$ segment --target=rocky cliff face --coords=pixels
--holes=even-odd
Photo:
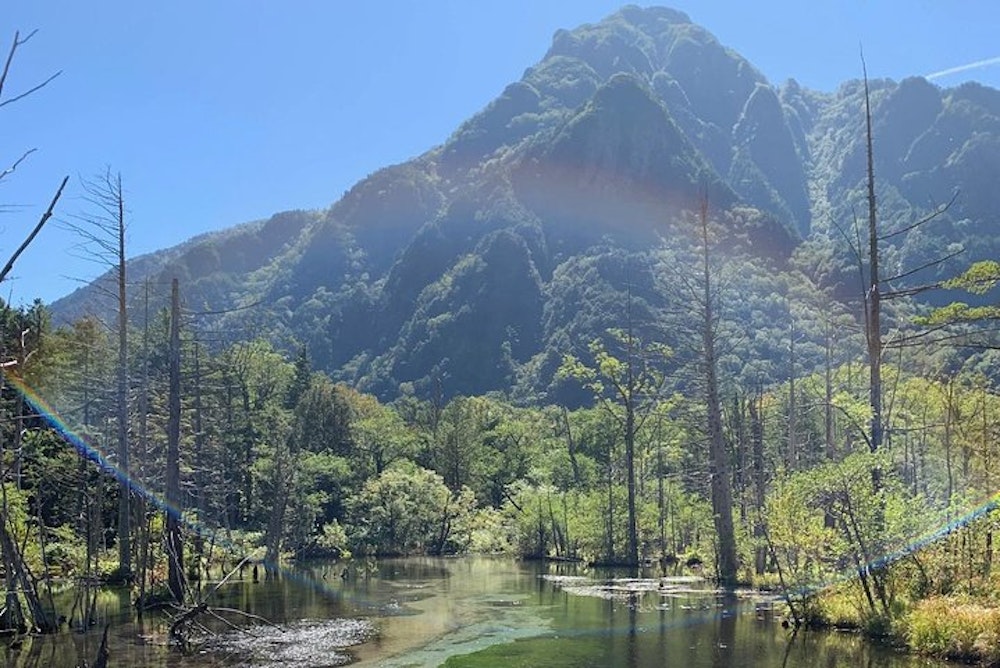
[[[547,388],[559,354],[618,323],[626,284],[636,299],[653,301],[649,264],[636,260],[668,238],[702,197],[761,254],[780,264],[807,236],[842,245],[836,228],[853,220],[852,209],[863,201],[864,145],[861,84],[849,81],[833,94],[806,90],[791,80],[778,89],[745,60],[676,10],[628,7],[600,22],[557,32],[547,55],[439,146],[404,164],[388,167],[361,181],[325,212],[291,212],[198,239],[132,262],[132,279],[179,277],[188,302],[215,312],[255,303],[255,307],[215,316],[215,325],[244,336],[252,333],[307,344],[315,363],[338,377],[390,397],[404,384],[426,390],[438,384],[448,395],[517,388],[530,394]],[[897,268],[916,267],[952,243],[964,243],[981,256],[1000,250],[995,228],[1000,192],[991,181],[1000,166],[1000,92],[973,85],[943,91],[921,79],[871,82],[880,209],[887,229],[903,226],[933,205],[962,193],[937,226],[907,236],[886,252]],[[79,290],[53,305],[57,315],[70,318],[100,307],[95,286]]]

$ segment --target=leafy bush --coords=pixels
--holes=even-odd
[[[361,554],[400,555],[429,553],[434,554],[465,551],[470,541],[470,517],[475,508],[475,497],[466,486],[456,493],[451,492],[438,473],[401,461],[365,483],[360,493],[349,501],[349,535],[356,552]]]

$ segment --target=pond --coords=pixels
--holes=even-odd
[[[212,601],[220,607],[238,609],[274,622],[279,628],[256,622],[250,633],[229,630],[220,622],[205,621],[221,632],[199,652],[188,656],[166,645],[167,628],[161,617],[140,623],[128,620],[125,596],[108,590],[98,598],[99,625],[85,634],[71,628],[54,636],[27,639],[17,648],[4,648],[5,666],[71,668],[95,658],[104,622],[109,622],[110,666],[136,668],[200,668],[228,666],[323,668],[342,665],[401,667],[420,666],[616,666],[636,668],[681,664],[686,668],[752,666],[771,668],[795,666],[906,668],[941,665],[871,644],[852,634],[801,632],[794,635],[780,625],[770,599],[748,592],[724,596],[696,577],[647,573],[645,578],[616,577],[617,573],[571,564],[520,562],[508,558],[467,557],[451,559],[418,558],[314,564],[285,572],[277,579],[254,581],[250,576],[224,584]]]

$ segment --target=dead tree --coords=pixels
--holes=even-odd
[[[174,278],[171,285],[171,298],[168,407],[166,484],[167,515],[166,522],[168,565],[168,586],[174,602],[184,601],[185,585],[183,563],[183,543],[181,533],[181,522],[182,504],[180,486],[179,452],[181,408],[180,389],[180,304],[178,279]]]
[[[116,423],[118,467],[122,472],[119,483],[118,528],[119,576],[128,582],[132,574],[131,549],[131,517],[130,452],[128,440],[129,391],[128,370],[125,234],[126,228],[124,196],[121,175],[106,168],[102,174],[81,182],[89,211],[73,217],[73,221],[65,226],[79,237],[81,257],[113,269],[115,288],[107,292],[114,295],[116,303],[118,357],[116,371]]]
[[[709,452],[711,477],[710,484],[714,523],[718,540],[718,576],[721,583],[728,585],[736,584],[738,563],[735,532],[732,515],[732,491],[729,461],[723,435],[721,405],[718,376],[718,360],[716,348],[718,333],[718,314],[715,310],[715,296],[710,268],[710,250],[708,212],[708,201],[707,196],[702,200],[700,211],[700,222],[702,261],[702,293],[701,313],[702,359],[705,387],[705,398],[708,420]]]

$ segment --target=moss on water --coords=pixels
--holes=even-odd
[[[507,643],[495,645],[474,653],[449,658],[442,666],[449,668],[494,668],[501,665],[510,668],[534,668],[540,666],[551,668],[572,668],[603,667],[611,665],[606,649],[598,639],[540,637],[534,638],[522,639]]]

